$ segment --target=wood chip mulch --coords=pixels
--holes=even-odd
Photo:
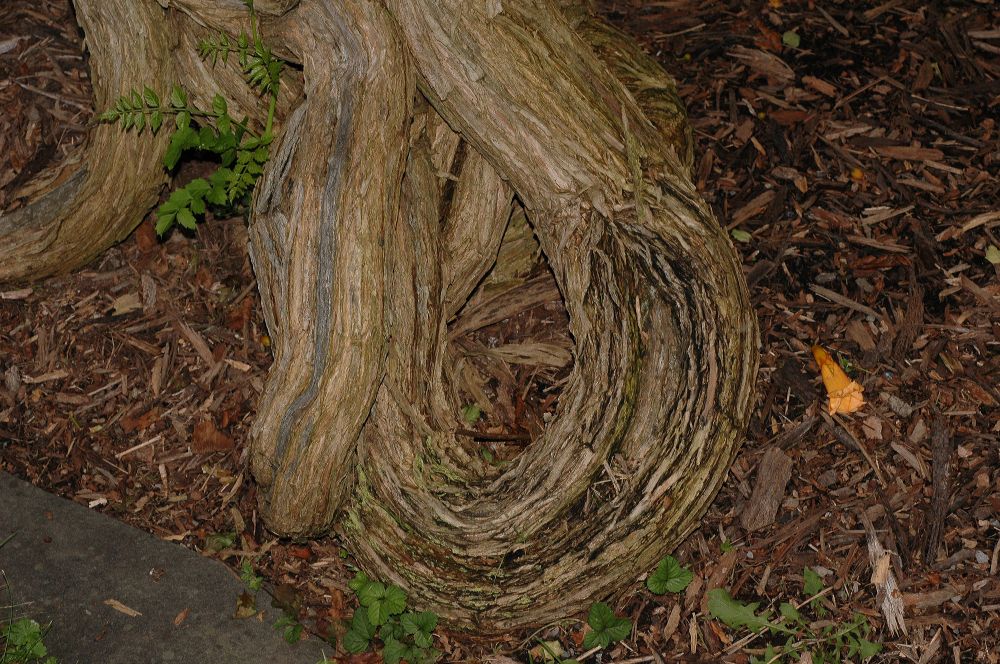
[[[676,76],[697,134],[695,180],[740,249],[761,325],[763,343],[758,406],[746,443],[703,524],[674,554],[696,574],[684,594],[655,596],[641,585],[614,608],[637,622],[632,637],[587,661],[747,661],[765,646],[708,617],[705,592],[721,586],[742,600],[771,605],[802,597],[804,567],[821,577],[828,620],[843,621],[856,612],[867,616],[884,648],[876,661],[1000,662],[1000,131],[1000,9],[990,2],[719,2],[603,2],[607,19],[635,35]],[[193,235],[156,241],[148,219],[130,239],[78,273],[0,294],[0,466],[45,488],[234,565],[250,559],[279,605],[299,614],[313,634],[340,633],[351,606],[349,556],[332,537],[302,544],[275,540],[256,521],[254,487],[245,469],[246,437],[270,359],[241,219],[207,222]],[[17,207],[18,193],[44,165],[69,153],[88,117],[85,61],[65,2],[8,0],[0,12],[0,209]],[[830,415],[810,346],[827,347],[863,388],[867,404],[854,415]],[[438,641],[450,661],[482,661],[492,651],[527,662],[521,634],[486,644],[447,633]],[[876,580],[896,579],[906,632],[892,633],[873,579],[869,546],[889,551]],[[579,630],[563,625],[536,634],[579,654]],[[489,332],[495,338],[533,340],[523,317]],[[544,410],[536,410],[520,431],[536,430]],[[523,384],[493,386],[522,394]]]
[[[85,138],[86,125],[93,112],[89,75],[79,33],[70,4],[64,0],[43,0],[34,2],[0,2],[0,210],[11,211],[19,207],[35,186],[45,179],[40,173],[48,166],[66,159]]]

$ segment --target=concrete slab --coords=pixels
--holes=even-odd
[[[12,533],[17,534],[0,549],[0,567],[6,575],[12,597],[0,596],[0,607],[6,607],[12,598],[18,614],[53,624],[44,642],[60,664],[179,664],[196,661],[217,664],[315,664],[322,659],[322,643],[314,638],[290,646],[272,626],[280,614],[268,606],[264,620],[234,618],[235,603],[244,586],[222,563],[201,556],[177,544],[167,542],[94,511],[45,492],[0,471],[0,543]],[[132,618],[104,603],[112,599],[142,614]],[[177,627],[174,618],[187,609],[187,618]]]

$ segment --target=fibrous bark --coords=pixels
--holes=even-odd
[[[250,249],[276,354],[253,432],[251,463],[267,525],[279,534],[304,538],[335,526],[368,573],[404,585],[416,605],[433,610],[454,624],[489,632],[545,622],[625,589],[694,527],[726,473],[750,411],[757,360],[756,326],[736,253],[689,179],[692,139],[672,80],[624,35],[572,7],[527,0],[311,0],[268,3],[263,32],[276,51],[301,65],[301,85],[284,98],[279,138],[255,195]],[[466,302],[502,274],[519,278],[524,272],[496,263],[535,252],[531,232],[553,273],[569,316],[574,363],[554,420],[511,466],[497,473],[456,441],[462,364],[449,338],[479,324]],[[246,20],[237,3],[176,0],[164,16],[182,45],[207,28],[235,33]],[[179,81],[204,89],[210,82],[235,94],[239,76],[183,56],[134,74],[161,84],[170,65]],[[59,235],[9,277],[47,273],[47,255],[71,250],[72,241]],[[123,162],[158,164],[162,141],[147,141],[141,151],[117,136]],[[124,230],[150,202],[148,194],[131,194],[115,222]],[[138,83],[95,77],[99,103]],[[152,0],[101,3],[110,14],[136,6],[152,15],[164,11]],[[85,16],[91,1],[76,0]],[[86,200],[107,201],[92,190]]]

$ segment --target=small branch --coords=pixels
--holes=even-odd
[[[533,438],[528,434],[523,434],[485,433],[461,428],[454,431],[456,435],[468,437],[481,441],[492,441],[529,444]]]

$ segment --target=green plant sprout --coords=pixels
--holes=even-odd
[[[0,578],[3,588],[7,590],[9,616],[6,620],[0,621],[0,664],[57,664],[56,658],[49,655],[43,639],[52,624],[42,625],[30,618],[14,618],[14,607],[10,585],[5,574],[0,569]],[[0,542],[0,548],[7,544],[17,533],[13,533]]]
[[[759,602],[743,603],[733,598],[727,590],[718,587],[707,592],[709,615],[734,629],[745,629],[754,634],[754,638],[767,634],[783,643],[767,645],[761,657],[751,657],[750,664],[791,664],[808,652],[815,664],[835,664],[856,657],[865,660],[879,653],[882,645],[869,639],[872,630],[864,614],[855,613],[849,621],[817,627],[799,610],[808,605],[817,617],[822,607],[816,595],[822,591],[822,582],[813,570],[806,568],[803,575],[804,591],[809,599],[797,605],[785,601],[779,605],[779,616],[772,619],[770,610],[758,611]]]
[[[0,664],[26,664],[30,663],[47,664],[56,664],[56,658],[48,655],[47,649],[43,642],[43,637],[49,626],[42,626],[36,621],[25,617],[8,623],[0,627]]]
[[[354,613],[348,630],[343,636],[342,645],[349,652],[357,654],[370,650],[376,636],[383,644],[382,658],[388,664],[397,664],[404,660],[409,664],[431,664],[439,659],[442,653],[433,647],[433,632],[437,625],[438,616],[431,612],[419,612],[407,611],[405,592],[398,586],[385,584],[370,579],[362,572],[358,572],[349,585],[359,599],[360,606]]]
[[[273,626],[274,629],[281,632],[284,640],[290,644],[295,644],[302,638],[302,634],[304,627],[297,619],[285,613],[277,620]]]
[[[214,95],[210,109],[202,109],[188,102],[187,91],[175,84],[165,100],[147,85],[141,93],[135,89],[118,98],[113,108],[100,114],[97,121],[118,124],[123,131],[134,129],[140,133],[147,128],[154,134],[158,133],[167,116],[174,116],[174,128],[163,162],[164,168],[171,173],[185,154],[196,153],[213,155],[221,165],[207,178],[196,178],[172,193],[156,212],[156,233],[162,237],[175,223],[192,230],[209,207],[221,212],[245,206],[269,156],[273,137],[272,129],[283,63],[261,40],[253,0],[244,0],[250,19],[250,35],[243,31],[236,39],[222,33],[198,43],[199,56],[215,65],[220,58],[226,64],[231,54],[236,54],[246,82],[269,100],[265,128],[260,134],[250,127],[248,118],[238,121],[230,115],[226,99],[219,94]]]
[[[627,618],[616,616],[610,607],[605,603],[596,601],[589,609],[587,621],[590,629],[586,634],[583,641],[583,648],[589,651],[593,649],[606,649],[613,643],[624,640],[630,635],[633,627],[632,621]],[[532,650],[536,652],[541,651],[541,660],[536,660],[530,651],[528,655],[529,664],[539,661],[549,664],[581,664],[577,658],[562,659],[563,651],[558,641],[543,641],[535,638],[538,646]]]
[[[251,591],[256,592],[260,590],[264,581],[263,577],[257,574],[254,569],[252,562],[245,557],[241,562],[240,571],[240,577],[245,586]]]
[[[661,559],[656,569],[646,580],[647,587],[653,594],[680,593],[688,586],[693,578],[693,574],[689,568],[682,567],[676,559],[669,555]]]
[[[632,631],[632,623],[629,619],[616,616],[608,605],[601,601],[592,605],[589,611],[587,623],[592,628],[586,635],[583,642],[583,647],[588,650],[593,647],[608,648],[610,644],[627,638]]]

